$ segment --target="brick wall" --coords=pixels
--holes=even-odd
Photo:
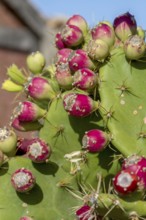
[[[0,48],[0,88],[2,83],[7,77],[6,74],[7,67],[14,63],[18,66],[21,67],[25,67],[25,61],[26,57],[28,54],[24,52],[17,51],[9,49]],[[15,97],[16,99],[16,93],[10,93],[0,89],[0,127],[3,127],[4,125],[8,125],[11,114],[14,107],[15,105],[16,107],[18,100],[16,103]],[[0,26],[15,28],[23,27],[24,25],[20,19],[13,13],[13,11],[6,6],[1,2],[0,5],[0,16],[1,14],[0,22]],[[22,98],[24,96],[21,96],[20,101]]]

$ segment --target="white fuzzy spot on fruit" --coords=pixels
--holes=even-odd
[[[4,127],[5,128],[0,128],[0,141],[3,141],[8,138],[11,134],[11,132],[8,128]]]
[[[122,186],[120,187],[126,188],[130,186],[133,180],[130,174],[128,173],[122,173],[118,176],[117,181],[117,185]]]
[[[35,158],[37,158],[42,155],[43,151],[43,147],[39,144],[41,143],[33,143],[33,144],[29,146],[29,152],[28,153]]]
[[[65,107],[65,109],[71,111],[76,100],[77,95],[75,94],[71,94],[67,95],[64,99]]]
[[[16,173],[13,177],[13,180],[15,184],[18,188],[20,188],[27,185],[30,181],[31,180],[31,176],[27,173],[23,172],[18,172],[20,173]]]

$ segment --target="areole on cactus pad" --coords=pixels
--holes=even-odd
[[[27,100],[20,102],[12,113],[9,125],[0,129],[0,214],[1,220],[55,220],[73,220],[77,219],[84,220],[137,220],[146,219],[146,202],[145,198],[146,186],[146,71],[146,45],[144,37],[145,30],[138,26],[134,16],[128,12],[114,18],[113,25],[107,21],[103,21],[90,28],[83,17],[76,14],[69,18],[62,30],[56,34],[54,41],[58,50],[53,63],[45,67],[46,60],[40,51],[29,55],[26,60],[27,65],[26,74],[15,65],[8,68],[8,77],[2,85],[2,89],[13,92],[23,91]],[[17,130],[23,132],[35,131],[34,136],[30,139],[24,138],[17,134]]]

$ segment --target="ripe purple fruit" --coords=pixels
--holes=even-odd
[[[88,26],[86,20],[80,15],[72,15],[74,16],[70,17],[66,23],[68,25],[72,25],[76,26],[82,30],[83,34],[85,34],[86,35],[88,30]]]
[[[135,173],[131,172],[128,168],[124,170],[121,170],[113,179],[113,185],[116,192],[120,194],[128,194],[137,190],[138,186],[139,180],[138,176]]]
[[[124,48],[125,56],[129,59],[133,60],[137,60],[144,56],[146,50],[145,47],[145,41],[141,37],[137,35],[132,35],[134,36],[130,36],[124,43]]]
[[[87,68],[92,70],[95,69],[95,66],[93,62],[89,57],[86,51],[85,51],[81,49],[76,49],[78,50],[74,51],[70,54],[69,61],[69,66],[71,70],[72,71],[74,72],[82,68]]]
[[[92,70],[85,68],[81,68],[83,69],[80,69],[74,73],[73,78],[73,86],[80,89],[88,91],[92,90],[97,84],[97,76]]]
[[[122,41],[124,42],[129,36],[136,34],[137,30],[137,26],[136,21],[133,15],[132,15],[128,12],[126,13],[125,13],[119,16],[114,19],[113,25],[115,32],[116,36]]]
[[[36,180],[31,171],[27,169],[23,168],[21,168],[17,170],[12,174],[11,179],[11,183],[15,190],[19,192],[27,192],[31,190],[34,186],[36,182]]]
[[[76,216],[78,217],[78,220],[88,220],[91,216],[92,215],[91,211],[91,207],[88,205],[83,205],[83,206],[79,208],[76,212]]]
[[[46,62],[44,57],[43,54],[38,51],[36,52],[31,54],[27,57],[26,61],[28,69],[34,74],[38,74],[41,73],[44,67]]]
[[[56,65],[64,63],[67,63],[69,59],[69,57],[73,50],[68,48],[63,48],[65,49],[58,50],[56,56]]]
[[[134,155],[130,155],[132,156],[127,157],[124,161],[122,165],[122,168],[123,170],[128,168],[128,169],[132,171],[130,172],[134,172],[139,178],[142,186],[143,185],[146,189],[146,158],[142,156]]]
[[[105,21],[106,22],[102,21],[104,22],[101,22],[93,28],[91,30],[92,39],[95,40],[100,39],[107,43],[110,48],[114,43],[115,39],[115,35],[114,30],[112,26],[112,25]]]
[[[17,139],[17,135],[16,134],[12,129],[5,127],[4,128],[0,128],[0,150],[5,154],[8,156],[14,156],[16,152]]]
[[[64,108],[67,112],[73,116],[79,117],[83,117],[88,115],[90,114],[98,108],[98,102],[96,102],[89,97],[88,95],[75,93],[68,93],[70,94],[66,94],[63,98],[63,102]]]
[[[85,134],[82,139],[82,146],[83,144],[82,148],[87,150],[92,153],[100,152],[101,151],[106,147],[109,142],[109,135],[101,130],[95,129],[91,130],[90,130],[86,132],[85,133]]]
[[[26,83],[24,87],[25,87],[25,90],[29,96],[35,99],[40,100],[44,100],[51,99],[55,98],[56,95],[54,91],[49,83],[49,81],[43,77],[37,76],[36,77],[30,78],[30,80]]]
[[[49,158],[51,154],[51,150],[48,144],[44,141],[38,138],[32,138],[34,139],[30,139],[27,143],[27,152],[28,158],[30,158],[33,162],[37,163],[41,163],[46,162]]]
[[[17,119],[21,122],[32,122],[37,120],[43,117],[44,117],[44,116],[46,112],[47,111],[43,109],[39,107],[39,106],[32,102],[28,101],[23,101],[25,102],[20,102],[18,106],[14,109],[13,114],[13,118],[19,118]]]
[[[55,43],[56,46],[59,50],[65,48],[66,47],[61,37],[61,32],[59,32],[56,34]]]
[[[63,63],[56,66],[56,68],[55,77],[60,87],[64,89],[71,89],[72,87],[73,80],[70,69],[68,63]]]
[[[68,47],[73,47],[78,46],[82,43],[83,43],[84,40],[82,31],[77,26],[71,25],[66,25],[63,29],[61,33],[61,37],[64,44]]]

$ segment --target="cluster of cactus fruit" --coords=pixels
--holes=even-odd
[[[137,25],[134,17],[128,12],[115,18],[112,25],[109,21],[101,21],[94,27],[90,28],[84,18],[79,15],[75,15],[68,19],[61,31],[56,34],[55,43],[58,50],[54,62],[47,67],[44,56],[39,52],[32,53],[26,58],[27,70],[20,69],[14,64],[7,69],[8,78],[2,83],[2,88],[10,92],[23,92],[26,96],[26,100],[19,103],[12,113],[9,125],[0,129],[0,215],[2,220],[55,220],[71,220],[75,219],[84,220],[135,220],[146,219],[146,203],[145,199],[146,185],[146,67],[146,54],[145,31]],[[17,135],[17,130],[23,132],[35,131],[36,137],[26,139]]]

